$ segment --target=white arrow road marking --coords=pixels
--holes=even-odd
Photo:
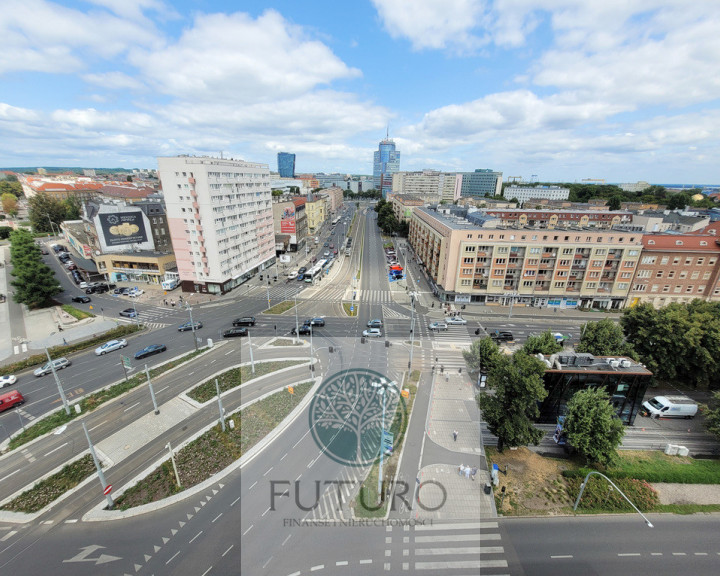
[[[83,550],[71,559],[63,560],[63,563],[76,562],[93,562],[97,565],[112,562],[123,558],[104,554],[100,554],[97,558],[89,558],[89,556],[97,550],[105,548],[104,546],[94,545],[84,547],[80,549]]]

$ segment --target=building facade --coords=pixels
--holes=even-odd
[[[266,164],[207,157],[158,157],[158,170],[166,201],[167,218],[177,262],[177,267],[183,291],[224,294],[275,262],[275,246],[269,170]]]
[[[463,217],[440,214],[436,209],[414,208],[410,226],[409,241],[419,262],[429,276],[436,294],[442,301],[511,305],[525,305],[543,307],[617,309],[625,307],[642,247],[642,234],[611,230],[559,230],[487,228],[482,223],[490,216],[480,211]]]
[[[473,172],[458,173],[456,177],[456,191],[455,195],[457,198],[470,196],[473,197],[495,196],[501,194],[502,186],[502,172],[498,172],[488,169],[477,169]]]
[[[338,212],[343,206],[344,192],[342,188],[335,186],[330,187],[322,190],[320,194],[323,195],[327,195],[328,200],[328,204],[329,214],[332,215]]]
[[[420,172],[398,172],[392,175],[393,182],[392,189],[393,194],[411,195],[422,198],[427,203],[437,203],[443,200],[450,202],[454,201],[456,175],[430,170],[424,170]]]
[[[528,202],[532,199],[563,200],[567,200],[569,197],[570,189],[553,186],[524,187],[518,186],[507,186],[503,192],[504,196],[509,199],[516,199],[522,203]]]
[[[515,227],[537,227],[550,230],[559,229],[585,227],[609,229],[616,226],[626,225],[631,226],[634,216],[631,212],[621,211],[575,210],[560,210],[510,209],[484,208],[485,212],[500,219],[502,226]]]
[[[328,203],[327,198],[317,195],[309,195],[306,199],[305,203],[308,233],[308,234],[313,235],[317,232],[326,220],[328,212]]]
[[[422,198],[414,195],[404,194],[392,194],[390,198],[394,215],[399,222],[409,222],[412,216],[412,212],[415,207],[425,206],[425,203]]]
[[[288,200],[281,198],[273,202],[273,215],[276,246],[276,251],[284,252],[289,251],[294,252],[298,250],[306,241],[308,229],[307,225],[306,208],[305,202],[302,202],[295,199]]]
[[[374,152],[373,181],[375,189],[382,192],[382,197],[386,199],[388,194],[392,193],[392,182],[393,174],[399,172],[400,160],[400,151],[396,150],[395,142],[391,139],[387,138],[380,142],[378,150]]]
[[[295,154],[280,152],[277,155],[277,163],[279,176],[282,178],[295,178]]]

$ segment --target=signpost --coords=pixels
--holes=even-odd
[[[128,370],[132,370],[132,367],[130,362],[130,358],[123,355],[121,355],[121,362],[123,369],[126,382],[128,379]]]
[[[108,484],[103,491],[103,494],[106,495],[110,494],[112,490],[113,486],[110,484]]]

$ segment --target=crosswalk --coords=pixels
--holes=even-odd
[[[411,559],[412,568],[417,572],[424,571],[429,574],[439,575],[446,574],[481,574],[485,576],[494,576],[507,575],[509,571],[501,534],[497,522],[490,521],[479,522],[435,523],[427,525],[406,526],[401,529],[404,537],[409,533],[409,542],[415,550],[403,552],[404,560]]]
[[[337,482],[328,483],[327,487],[309,516],[314,520],[338,520],[342,521],[352,517],[350,505],[362,481],[366,477],[367,470],[361,468],[349,467],[344,467]]]
[[[345,286],[321,286],[307,287],[307,285],[295,285],[291,283],[283,286],[270,286],[269,295],[272,302],[276,302],[293,299],[297,296],[298,301],[315,300],[321,299],[326,302],[338,302],[351,300],[354,292],[356,302],[390,304],[394,302],[391,292],[387,290],[369,289],[352,290]],[[268,298],[268,289],[263,286],[252,286],[247,290],[240,293],[241,297],[256,298]]]
[[[162,319],[173,313],[173,310],[161,307],[153,307],[138,311],[138,317],[139,323],[143,324],[151,329],[161,329],[172,324],[169,322],[161,322]],[[118,319],[118,321],[132,324],[136,322],[136,319],[123,317]]]
[[[388,319],[398,319],[402,320],[406,319],[410,320],[410,316],[392,308],[386,305],[382,305],[382,314],[383,318]]]

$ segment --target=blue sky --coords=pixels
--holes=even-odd
[[[0,30],[4,48],[0,55],[0,166],[156,167],[156,156],[183,154],[225,155],[266,163],[275,171],[277,151],[295,152],[299,172],[372,173],[372,154],[387,128],[402,154],[401,170],[433,169],[459,172],[489,167],[509,175],[558,182],[600,177],[612,182],[720,183],[720,2],[671,0],[382,0],[227,1],[97,0],[78,1],[3,0]]]

